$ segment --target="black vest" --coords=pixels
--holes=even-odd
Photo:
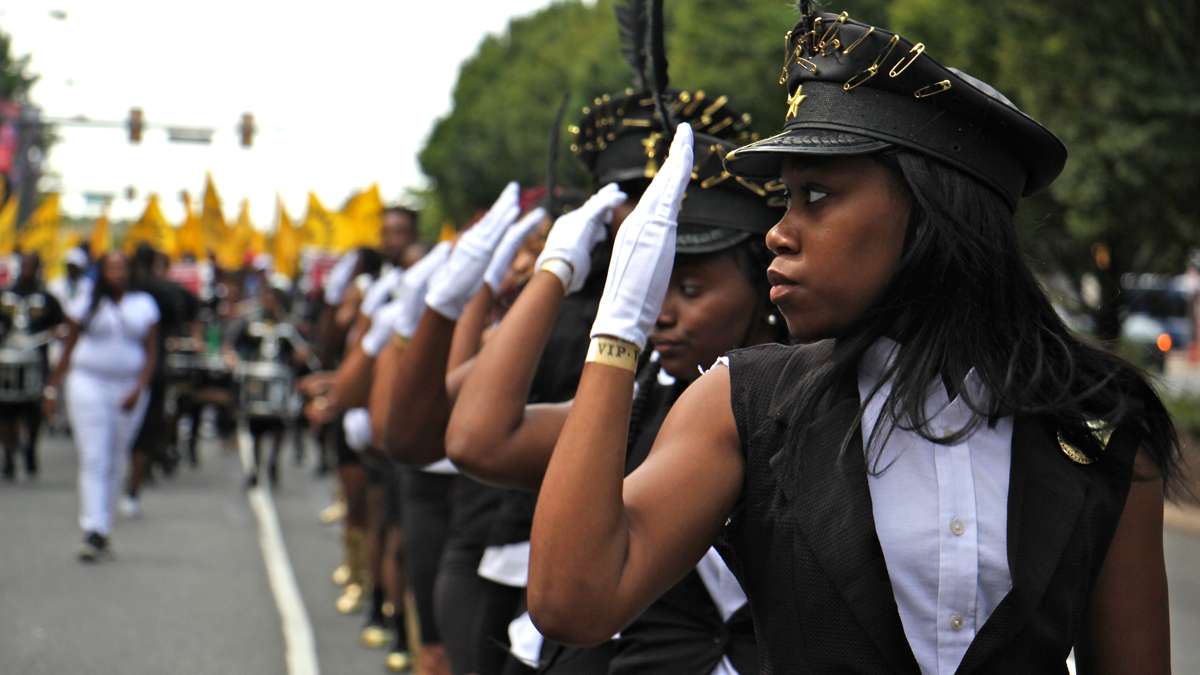
[[[874,524],[860,430],[855,429],[847,451],[839,452],[846,433],[856,426],[859,398],[854,381],[843,382],[802,431],[790,434],[787,402],[796,401],[806,373],[830,357],[832,342],[806,346],[767,345],[732,352],[730,368],[732,407],[746,462],[742,497],[727,525],[722,551],[750,599],[763,673],[919,673],[902,626]],[[1007,528],[1008,556],[1013,588],[978,632],[957,673],[1066,673],[1065,660],[1085,629],[1090,594],[1125,502],[1137,443],[1133,433],[1118,428],[1101,459],[1087,466],[1074,463],[1059,449],[1054,426],[1036,417],[1018,416],[1014,421]]]

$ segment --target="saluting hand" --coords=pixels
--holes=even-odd
[[[551,260],[562,260],[569,268],[569,278],[560,278],[568,294],[576,292],[582,288],[590,272],[592,251],[605,235],[605,226],[610,222],[612,209],[626,201],[627,197],[615,183],[610,183],[595,193],[580,207],[562,216],[556,220],[549,234],[545,245],[537,260],[536,269],[541,269],[543,264]]]
[[[620,339],[642,348],[661,308],[667,289],[674,262],[677,218],[693,167],[693,137],[691,127],[685,123],[678,126],[666,160],[630,215],[625,219],[617,233],[605,287],[591,332],[592,337],[603,335]]]
[[[452,246],[451,242],[443,242],[435,246],[429,253],[406,272],[398,290],[395,302],[399,308],[394,315],[390,316],[385,324],[384,319],[377,319],[381,324],[381,330],[384,326],[405,338],[411,338],[426,307],[426,295],[431,279],[446,263],[451,254]],[[383,336],[386,340],[388,333]]]
[[[484,274],[495,250],[505,232],[516,220],[519,215],[519,185],[515,182],[510,182],[483,218],[460,237],[449,259],[430,282],[425,302],[429,307],[448,319],[456,320],[461,316],[466,304],[482,285]]]
[[[508,229],[492,257],[484,276],[484,281],[495,294],[511,268],[513,259],[527,237],[546,217],[546,210],[539,207],[532,210],[513,226]]]

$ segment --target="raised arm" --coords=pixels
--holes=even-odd
[[[539,630],[549,638],[572,644],[597,644],[619,631],[693,568],[712,544],[740,494],[744,466],[731,408],[728,369],[717,367],[693,383],[670,410],[647,460],[623,480],[634,373],[614,366],[588,362],[584,368],[576,399],[560,436],[541,487],[533,524],[528,595],[530,612]]]
[[[537,263],[538,269],[478,357],[454,405],[445,437],[446,455],[468,474],[485,482],[514,487],[536,488],[540,483],[570,405],[559,404],[527,406],[532,381],[565,294],[579,290],[589,273],[591,250],[602,240],[611,210],[627,198],[615,185],[606,186],[581,207],[557,220]]]
[[[455,363],[450,362],[456,325],[463,316],[468,300],[481,294],[472,310],[485,312],[490,305],[490,291],[483,288],[494,259],[506,250],[505,233],[517,218],[519,189],[515,183],[510,183],[483,219],[463,235],[447,261],[434,275],[425,296],[425,309],[409,342],[390,345],[381,356],[378,368],[381,372],[371,396],[371,418],[375,438],[391,456],[403,462],[424,464],[444,456],[443,439],[450,408],[445,383],[448,370],[470,356],[478,345],[483,323],[478,315],[465,321],[457,342],[467,341],[468,346],[454,349]]]
[[[736,427],[732,416],[728,372],[723,368],[700,378],[678,401],[666,419],[648,459],[628,479],[623,478],[635,365],[666,293],[674,255],[676,218],[692,169],[692,132],[686,124],[679,126],[667,160],[617,235],[605,288],[592,330],[592,342],[575,400],[556,446],[540,492],[533,524],[528,598],[532,617],[544,634],[560,641],[585,644],[602,642],[629,622],[695,565],[715,538],[739,494],[743,470]]]

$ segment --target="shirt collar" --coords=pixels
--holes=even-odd
[[[864,352],[859,361],[859,375],[873,385],[881,379],[898,355],[901,343],[882,335]],[[977,405],[986,407],[990,402],[990,393],[984,382],[973,366],[963,379],[961,391],[969,391],[971,400]],[[948,392],[945,392],[944,385],[940,379],[931,385],[939,388],[942,394],[949,398]],[[955,397],[955,402],[961,397]]]

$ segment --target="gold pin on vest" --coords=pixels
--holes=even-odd
[[[1065,440],[1061,432],[1057,432],[1057,438],[1060,448],[1064,455],[1074,462],[1081,465],[1088,465],[1094,463],[1096,459],[1088,456],[1075,446]],[[1102,451],[1106,449],[1112,435],[1112,428],[1102,420],[1089,420],[1086,424],[1093,435],[1099,443]]]

